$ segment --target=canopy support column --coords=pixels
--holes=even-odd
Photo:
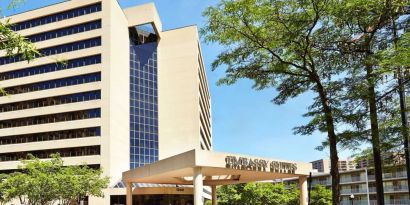
[[[202,168],[200,167],[195,167],[194,170],[194,205],[203,205],[203,196],[202,198],[203,192],[203,181]]]
[[[211,187],[212,191],[212,205],[217,205],[217,198],[216,185],[212,185]]]
[[[300,176],[299,179],[300,196],[300,205],[308,205],[308,193],[307,180],[307,176]]]
[[[132,183],[128,182],[126,184],[126,205],[131,205],[133,204],[132,197],[133,199],[132,192]]]

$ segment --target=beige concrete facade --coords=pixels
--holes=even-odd
[[[102,199],[90,198],[90,204],[109,204],[110,194],[125,195],[125,189],[112,188],[121,180],[122,172],[129,170],[130,164],[130,52],[129,27],[147,24],[152,25],[158,37],[158,110],[159,158],[163,159],[193,149],[212,150],[211,125],[211,103],[199,41],[197,28],[193,26],[163,32],[161,21],[153,3],[124,9],[114,0],[72,0],[4,18],[13,23],[18,23],[82,7],[101,3],[101,11],[86,14],[16,31],[21,35],[28,36],[49,32],[94,21],[101,20],[101,28],[91,30],[35,42],[37,49],[44,49],[94,38],[101,37],[101,45],[48,56],[40,57],[29,63],[22,61],[0,65],[0,75],[13,71],[18,71],[54,63],[58,60],[68,61],[90,56],[101,55],[101,62],[95,64],[13,78],[0,81],[0,86],[7,89],[38,83],[89,74],[100,73],[101,80],[84,84],[79,84],[49,89],[37,90],[4,96],[0,96],[0,106],[28,102],[93,91],[101,91],[100,99],[27,108],[22,109],[17,106],[15,110],[0,112],[0,123],[16,120],[37,119],[37,117],[56,116],[85,110],[100,109],[100,117],[56,122],[28,124],[24,126],[3,127],[0,131],[0,139],[4,137],[30,137],[45,134],[98,127],[101,129],[98,136],[66,138],[0,144],[0,155],[4,155],[0,160],[0,172],[4,171],[9,172],[18,168],[19,160],[10,160],[9,154],[39,152],[50,150],[75,149],[81,147],[98,147],[99,153],[90,152],[80,156],[62,156],[67,165],[86,164],[100,166],[106,175],[111,178],[110,189],[105,191],[106,197]],[[138,189],[135,193],[168,194],[182,194],[175,189],[163,188]],[[192,194],[193,190],[187,187],[183,194]],[[5,51],[0,51],[0,57],[5,55]]]
[[[104,136],[97,136],[89,138],[81,138],[62,140],[0,145],[1,153],[30,152],[43,150],[90,146],[101,146],[101,142]],[[0,129],[0,137],[27,135],[41,133],[90,127],[101,126],[103,123],[101,118],[95,118],[81,120],[24,126]],[[80,102],[64,105],[58,105],[29,109],[25,109],[0,113],[0,121],[15,119],[21,119],[38,116],[63,113],[103,107],[101,100],[94,100],[90,101]],[[102,89],[103,82],[94,82],[96,83],[74,85],[67,87],[63,87],[0,97],[0,105],[5,104],[28,101],[44,98],[71,94]],[[80,69],[70,69],[23,77],[0,81],[0,86],[6,88],[40,82],[93,73],[102,72],[104,66],[98,65],[84,66]],[[0,73],[19,70],[52,63],[56,63],[56,59],[70,60],[76,58],[103,53],[102,47],[93,47],[86,49],[78,50],[61,54],[44,57],[39,58],[29,63],[23,61],[2,65],[0,67]],[[61,12],[70,9],[88,5],[98,2],[95,0],[84,0],[80,1],[70,1],[54,5],[48,7],[11,16],[6,18],[12,23],[16,23],[39,17]],[[91,14],[30,28],[16,32],[24,36],[27,36],[50,31],[95,20],[102,19],[102,12],[96,12]],[[42,41],[35,44],[38,49],[42,49],[92,38],[102,36],[103,29],[98,29],[88,32],[84,32],[53,39]],[[90,155],[92,156],[64,157],[65,164],[72,165],[84,163],[94,165],[100,165],[104,156],[100,155]],[[0,170],[12,170],[17,168],[18,161],[0,161]],[[110,167],[105,165],[104,170],[109,174]],[[5,53],[1,51],[3,57]]]
[[[299,162],[271,159],[227,153],[201,150],[193,150],[170,157],[149,165],[131,170],[123,173],[123,180],[127,185],[127,205],[132,205],[132,198],[130,196],[134,191],[130,183],[150,183],[169,184],[194,185],[194,205],[201,205],[204,203],[202,194],[203,190],[203,186],[212,186],[253,182],[298,177],[301,191],[300,200],[300,205],[307,205],[307,176],[311,170],[311,164]],[[217,195],[213,194],[213,203]]]
[[[161,150],[159,154],[159,159],[164,159],[180,153],[195,149],[212,150],[210,98],[199,43],[198,31],[196,25],[183,28],[162,32],[162,36],[159,46],[159,86],[158,90],[159,96],[159,149]]]

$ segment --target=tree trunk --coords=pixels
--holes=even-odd
[[[329,100],[325,91],[321,83],[317,81],[317,86],[323,109],[325,116],[329,144],[330,152],[331,167],[332,187],[332,205],[340,205],[340,177],[338,163],[339,159],[337,149],[337,136],[335,132],[334,121],[332,112]]]
[[[408,188],[410,191],[410,162],[409,145],[408,120],[406,102],[405,89],[403,81],[403,76],[402,72],[400,68],[398,68],[398,81],[399,89],[398,89],[400,101],[400,108],[402,131],[403,142],[404,144],[405,156],[407,175]],[[410,194],[409,197],[410,199]]]
[[[376,187],[376,197],[378,205],[384,205],[384,193],[382,171],[382,163],[380,147],[380,139],[379,132],[378,117],[376,100],[375,85],[375,80],[373,76],[372,69],[372,65],[366,65],[366,76],[368,85],[368,89],[367,98],[369,106],[370,113],[371,135],[371,139],[373,150],[373,156],[375,173]]]
[[[402,134],[405,153],[406,168],[407,174],[408,190],[410,190],[410,161],[409,144],[408,121],[407,110],[406,99],[405,88],[403,80],[404,80],[404,76],[400,67],[400,65],[397,69],[398,87],[398,91],[400,104],[401,124],[401,128]],[[398,39],[397,34],[397,28],[396,23],[394,19],[392,19],[393,32],[393,36],[395,48],[397,48],[397,43]],[[410,194],[409,197],[410,199]]]

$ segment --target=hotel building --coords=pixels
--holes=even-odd
[[[153,3],[124,9],[114,0],[71,0],[15,15],[6,17],[13,25],[12,29],[34,43],[40,52],[36,59],[28,63],[20,56],[6,57],[4,52],[0,50],[0,85],[9,95],[0,95],[0,173],[9,173],[16,170],[20,160],[30,153],[42,159],[48,158],[51,153],[60,153],[66,165],[75,165],[85,163],[92,167],[101,167],[106,175],[111,177],[110,188],[103,199],[89,198],[89,204],[110,204],[114,196],[125,195],[125,189],[113,187],[121,187],[122,172],[154,162],[192,149],[203,150],[212,150],[211,115],[210,95],[196,26],[191,26],[164,31],[158,14]],[[170,193],[177,192],[181,195],[192,195],[192,190],[167,190],[166,186],[141,189],[145,194],[156,193]]]
[[[310,162],[312,164],[312,168],[317,170],[318,172],[325,173],[330,173],[331,164],[330,163],[330,159],[321,159],[317,160]],[[356,165],[357,163],[352,159],[349,159],[345,160],[339,160],[338,163],[339,171],[344,171],[355,170],[357,165]]]
[[[354,197],[353,205],[376,205],[376,192],[374,170],[371,168],[359,168],[354,170],[342,171],[340,173],[341,205],[352,205],[350,197],[353,193]],[[385,205],[406,205],[410,204],[409,196],[409,192],[407,184],[407,175],[405,166],[401,165],[401,166],[386,167],[384,170],[383,178],[385,201]],[[329,173],[313,173],[311,186],[321,185],[331,189],[331,177]],[[297,179],[289,179],[282,181],[286,184],[292,184],[297,183]]]

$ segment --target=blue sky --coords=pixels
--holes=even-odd
[[[269,101],[277,94],[273,88],[261,91],[252,90],[252,81],[242,80],[233,86],[216,86],[216,81],[224,75],[223,67],[211,72],[210,65],[222,49],[219,45],[202,43],[203,55],[207,70],[207,74],[212,97],[213,136],[214,150],[221,151],[292,160],[307,161],[328,157],[328,151],[320,152],[314,149],[326,136],[318,133],[311,136],[303,136],[293,135],[292,127],[304,124],[307,120],[301,117],[312,100],[312,94],[306,94],[289,101],[286,105],[277,106]],[[216,4],[217,0],[154,0],[161,18],[164,30],[196,24],[201,27],[205,21],[201,14],[206,7]],[[55,3],[61,1],[55,0],[26,0],[25,4],[16,9],[4,11],[4,15],[9,15]],[[123,8],[150,2],[149,0],[118,0]],[[342,158],[349,156],[349,152],[340,153]],[[0,6],[5,9],[5,1],[1,1]]]

